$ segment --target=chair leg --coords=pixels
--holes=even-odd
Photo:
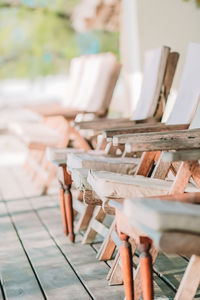
[[[73,221],[73,211],[72,198],[71,189],[71,185],[67,185],[64,194],[65,205],[66,211],[67,222],[68,232],[68,237],[72,243],[73,243],[75,239]]]
[[[65,235],[68,235],[67,217],[66,214],[65,199],[64,194],[64,190],[61,186],[60,193],[60,205],[61,211],[62,221],[63,227],[63,231]]]
[[[124,234],[120,233],[120,239],[122,240],[122,244],[120,246],[120,252],[122,267],[122,271],[124,284],[126,300],[134,300],[134,293],[133,276],[132,257],[131,250],[131,246],[129,242],[128,241],[128,236]]]
[[[100,207],[96,207],[94,210],[93,215],[91,219],[87,229],[83,237],[82,244],[92,243],[94,241],[97,234],[98,232],[100,235],[100,232],[97,227],[101,227],[101,229],[105,227],[102,223],[106,215],[102,208]],[[102,232],[101,236],[103,234]]]
[[[153,300],[153,278],[152,263],[152,259],[149,251],[150,247],[150,243],[145,241],[142,243],[141,243],[139,247],[141,251],[140,258],[140,270],[142,287],[143,299],[146,300]]]
[[[106,278],[109,282],[110,287],[111,286],[115,285],[119,285],[123,284],[123,279],[122,270],[119,262],[120,260],[120,252],[118,251],[115,258],[112,266]]]
[[[90,221],[92,217],[93,212],[95,208],[95,206],[93,205],[85,205],[85,209],[84,213],[80,216],[80,220],[79,220],[77,225],[76,226],[76,232],[80,231],[81,230],[85,231],[87,228]]]
[[[116,221],[114,220],[109,230],[109,234],[108,235],[102,244],[101,247],[98,252],[97,257],[100,260],[107,260],[111,259],[112,256],[114,252],[116,247],[115,243],[112,239],[112,234],[115,229],[116,223]]]
[[[200,283],[200,258],[199,256],[193,255],[191,258],[183,277],[180,285],[177,292],[175,297],[174,300],[190,300],[194,299],[196,292],[197,289]]]

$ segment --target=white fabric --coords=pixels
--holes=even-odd
[[[69,74],[69,86],[65,101],[63,103],[64,106],[69,107],[73,107],[76,96],[78,92],[78,88],[80,83],[82,74],[86,60],[87,59],[86,56],[81,56],[71,60]]]
[[[129,217],[133,224],[138,222],[145,226],[157,231],[165,231],[176,230],[193,232],[200,233],[200,205],[191,204],[157,199],[125,199],[123,210],[125,214]]]
[[[133,174],[135,173],[135,169],[138,163],[139,159],[135,158],[131,158],[111,157],[104,155],[96,154],[96,151],[90,151],[90,153],[75,153],[68,155],[67,164],[69,168],[82,168],[87,169],[100,170],[114,172],[122,174]]]
[[[89,172],[88,177],[88,181],[94,191],[101,197],[115,197],[120,198],[143,197],[147,197],[160,195],[164,195],[168,194],[170,188],[173,182],[171,181],[157,179],[140,176],[133,176],[114,173],[101,171],[93,171],[95,170]],[[186,190],[189,192],[196,192],[199,190],[191,184],[189,184]]]
[[[135,120],[145,119],[149,117],[152,117],[155,111],[160,93],[163,79],[165,72],[167,60],[170,48],[164,46],[157,49],[150,50],[145,52],[144,72],[142,85],[140,97],[135,111],[133,115],[132,119]]]
[[[200,44],[190,43],[188,47],[187,55],[185,60],[184,69],[182,75],[177,98],[171,114],[170,115],[167,121],[167,124],[183,124],[190,123],[196,110],[200,93]],[[200,122],[199,125],[200,128]]]

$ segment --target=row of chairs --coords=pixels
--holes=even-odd
[[[45,192],[55,173],[55,168],[46,159],[46,155],[61,170],[60,185],[61,208],[64,232],[73,243],[75,238],[73,208],[80,216],[76,230],[85,230],[83,242],[87,243],[93,241],[97,233],[103,236],[104,240],[98,254],[99,259],[106,260],[111,258],[116,248],[120,250],[116,256],[108,277],[112,283],[122,282],[120,275],[122,270],[126,299],[139,299],[143,292],[143,299],[153,299],[152,264],[156,259],[159,249],[171,253],[186,255],[193,255],[191,261],[178,291],[175,299],[193,299],[199,283],[198,265],[199,261],[199,234],[198,227],[199,207],[193,203],[199,203],[199,122],[200,109],[199,105],[200,87],[200,45],[192,43],[189,46],[177,98],[172,111],[166,123],[159,123],[169,94],[178,59],[178,53],[171,53],[169,47],[163,47],[147,52],[145,61],[144,76],[142,90],[136,111],[130,120],[125,119],[115,120],[102,118],[89,121],[73,121],[73,125],[65,116],[64,123],[66,127],[60,135],[60,141],[65,140],[66,132],[68,136],[64,144],[60,145],[58,141],[54,144],[45,142],[41,148],[32,138],[31,152],[37,168],[34,174],[45,187]],[[141,259],[133,279],[133,270],[132,257],[135,252],[130,250],[129,237],[134,240],[134,249],[138,248],[141,253]],[[101,132],[101,137],[92,143],[86,142],[82,135],[86,131],[96,135]],[[109,229],[102,222],[108,214],[112,216],[112,223]],[[73,184],[80,192],[78,196],[72,198],[71,188]],[[74,141],[74,148],[58,149],[68,145],[70,140]],[[28,160],[26,166],[27,170],[32,169],[32,163]],[[48,155],[44,152],[49,145],[55,147],[48,149]],[[54,173],[48,172],[53,167]],[[92,151],[92,145],[97,147]]]

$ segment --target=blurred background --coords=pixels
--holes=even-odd
[[[171,104],[175,97],[184,60],[187,46],[189,42],[200,42],[200,9],[198,0],[187,1],[183,0],[71,0],[0,0],[0,108],[10,105],[20,105],[25,102],[50,101],[63,101],[67,93],[68,71],[71,59],[82,54],[89,54],[110,51],[116,54],[123,66],[122,74],[114,94],[111,112],[128,117],[134,109],[139,95],[142,78],[143,56],[145,50],[163,45],[169,46],[174,50],[180,52],[181,56],[171,95]]]

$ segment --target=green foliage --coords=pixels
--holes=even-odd
[[[196,0],[196,3],[199,8],[200,6],[200,0]],[[183,0],[188,2],[192,0]]]
[[[33,78],[39,75],[43,75],[59,73],[66,73],[71,59],[82,53],[80,46],[77,42],[77,35],[71,26],[70,18],[66,15],[70,15],[75,5],[79,1],[71,0],[21,0],[20,6],[0,7],[0,78],[11,77],[29,77]],[[105,32],[96,32],[92,35],[98,40],[99,46],[98,51],[111,51],[118,54],[118,34],[114,34]],[[64,14],[63,18],[60,13]]]

